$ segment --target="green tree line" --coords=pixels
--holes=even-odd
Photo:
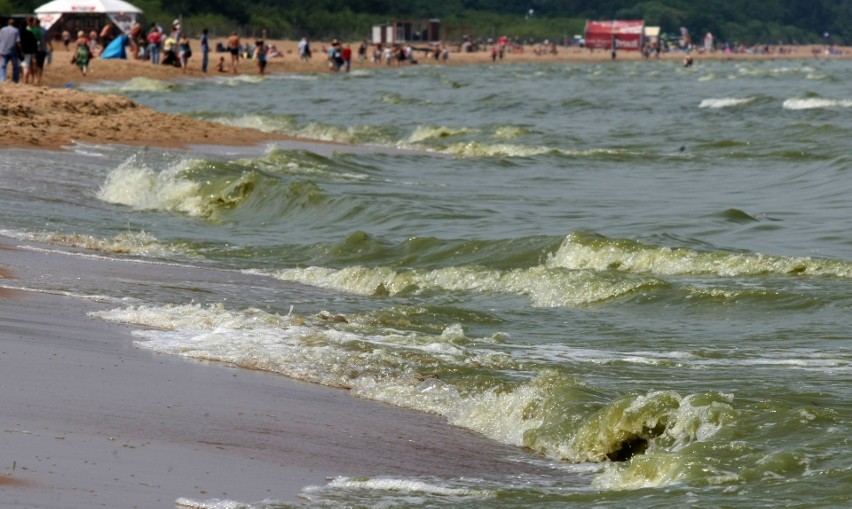
[[[852,42],[852,29],[847,25],[852,16],[852,0],[715,0],[711,2],[697,2],[693,0],[447,0],[440,1],[412,0],[402,2],[387,0],[136,0],[131,2],[143,10],[145,20],[166,23],[179,16],[190,31],[206,27],[222,36],[235,29],[254,35],[265,31],[270,37],[283,38],[311,37],[317,39],[332,37],[359,39],[369,37],[372,25],[396,19],[436,18],[441,20],[445,38],[454,39],[466,34],[480,39],[504,34],[512,37],[555,40],[581,33],[586,19],[644,19],[648,25],[661,26],[663,32],[676,33],[685,26],[696,38],[709,31],[720,41],[746,43],[803,43],[830,42],[841,44]],[[31,12],[47,0],[0,0],[0,11],[7,14]]]

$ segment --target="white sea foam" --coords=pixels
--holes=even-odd
[[[259,130],[265,132],[275,132],[285,134],[295,134],[297,130],[296,122],[292,117],[280,115],[278,116],[251,114],[246,114],[238,116],[225,116],[213,117],[208,120],[230,126]]]
[[[400,507],[411,507],[427,505],[431,501],[440,501],[442,505],[452,506],[477,505],[495,496],[494,492],[481,486],[481,481],[474,479],[465,479],[438,484],[442,481],[398,478],[364,478],[336,477],[324,486],[310,486],[303,489],[300,498],[307,500],[310,505],[321,507],[337,507],[342,504],[360,507],[389,508]]]
[[[489,498],[493,495],[488,491],[449,487],[419,480],[387,478],[377,478],[365,479],[346,477],[336,477],[327,486],[331,488],[349,488],[374,490],[393,491],[403,493],[423,493],[435,495],[470,498]]]
[[[460,157],[530,157],[549,153],[553,151],[550,147],[518,145],[501,143],[493,144],[478,142],[454,143],[444,149],[443,152]]]
[[[193,216],[203,217],[209,215],[210,211],[205,202],[198,194],[200,185],[183,177],[181,173],[197,162],[192,160],[182,160],[165,169],[158,171],[140,163],[134,155],[109,173],[106,180],[98,192],[97,197],[105,202],[123,205],[142,210],[161,210],[181,212]]]
[[[680,396],[672,392],[657,392],[623,398],[609,404],[591,416],[587,416],[588,396],[579,380],[552,370],[544,370],[526,381],[461,390],[451,382],[417,375],[422,366],[479,366],[482,354],[457,344],[446,350],[435,346],[456,340],[463,331],[454,326],[438,336],[404,335],[391,331],[362,333],[356,316],[341,322],[291,313],[283,316],[252,309],[231,312],[220,305],[140,306],[91,313],[106,320],[146,327],[133,333],[140,338],[136,345],[158,352],[231,363],[242,367],[280,373],[291,377],[332,386],[349,387],[353,395],[443,416],[453,425],[468,428],[504,443],[533,448],[549,457],[576,462],[599,461],[632,433],[640,435],[664,422],[659,434],[651,437],[649,455],[662,458],[693,442],[708,440],[729,420],[731,410],[729,396],[711,395]],[[455,496],[482,496],[482,492],[471,493],[415,481],[375,480],[361,484],[341,479],[336,487],[393,490]],[[556,434],[541,426],[560,421],[573,424]],[[631,485],[603,479],[599,482],[613,489]],[[667,482],[673,478],[650,479],[645,475],[643,486]],[[554,398],[565,403],[547,403]]]
[[[105,320],[147,327],[133,333],[140,338],[136,345],[158,352],[229,363],[243,367],[279,373],[295,378],[331,386],[349,387],[354,395],[445,416],[454,424],[474,429],[506,443],[522,445],[524,432],[540,424],[540,419],[524,414],[526,404],[541,397],[542,391],[551,390],[545,383],[524,384],[511,391],[488,390],[463,396],[454,385],[433,378],[422,379],[414,375],[424,365],[434,365],[437,360],[446,365],[466,366],[470,363],[478,365],[487,351],[472,352],[460,346],[437,347],[458,337],[460,329],[445,330],[440,336],[414,337],[387,331],[382,335],[359,333],[357,323],[348,323],[335,330],[331,321],[291,313],[285,316],[269,314],[259,310],[230,311],[219,305],[148,306],[144,305],[91,313]]]
[[[805,66],[785,66],[769,68],[754,68],[747,64],[739,64],[737,68],[739,76],[748,77],[767,77],[767,78],[788,76],[794,74],[802,74],[806,75],[814,71],[813,67]]]
[[[772,351],[765,348],[751,350],[743,348],[738,350],[735,355],[727,356],[723,355],[710,358],[703,356],[700,352],[678,351],[614,351],[575,347],[564,345],[537,345],[534,349],[508,345],[516,359],[523,359],[546,363],[581,363],[605,365],[638,364],[661,366],[674,366],[698,370],[739,367],[748,368],[763,368],[771,370],[792,368],[823,373],[852,371],[852,359],[842,354],[830,355],[817,351],[795,350]]]
[[[747,98],[712,98],[704,99],[699,103],[699,108],[717,109],[730,108],[745,105],[753,102],[756,98],[751,97]]]
[[[260,83],[266,80],[265,76],[242,74],[229,76],[219,77],[215,78],[215,82],[222,85],[235,87],[247,84],[255,84]]]
[[[852,107],[852,100],[841,100],[818,98],[792,98],[784,101],[782,107],[787,110],[801,110],[824,109],[836,109]]]
[[[271,507],[290,507],[279,500],[272,499],[268,499],[258,502],[247,503],[226,499],[210,499],[202,500],[182,497],[175,500],[174,504],[177,508],[196,509],[267,509]]]
[[[60,232],[25,232],[2,230],[2,235],[21,240],[30,241],[68,247],[83,248],[90,251],[112,254],[127,254],[143,256],[160,257],[179,255],[188,256],[189,252],[160,243],[158,239],[145,232],[123,232],[111,238],[101,238],[89,235],[64,233]]]

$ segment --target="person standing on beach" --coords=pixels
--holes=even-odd
[[[171,38],[177,43],[181,38],[182,33],[182,28],[181,23],[179,19],[175,19],[172,23],[172,29],[169,36]]]
[[[200,40],[200,47],[202,58],[201,67],[202,73],[207,73],[209,58],[209,49],[208,29],[204,27]]]
[[[152,23],[150,31],[147,37],[148,47],[148,53],[151,64],[159,65],[160,61],[160,45],[162,41],[162,35],[156,23]]]
[[[333,72],[338,72],[344,63],[339,40],[335,38],[332,43],[328,50],[329,67]]]
[[[117,35],[115,34],[116,28],[112,22],[108,22],[102,29],[100,33],[100,50],[99,54],[101,54]]]
[[[128,38],[131,49],[132,57],[134,59],[140,59],[139,43],[142,36],[142,29],[140,21],[134,22],[128,35]]]
[[[189,41],[187,36],[185,33],[180,36],[180,39],[178,45],[178,52],[179,58],[183,73],[186,73],[188,67],[188,63],[189,59],[192,55],[192,53]]]
[[[298,45],[298,50],[300,59],[305,62],[309,61],[311,58],[311,52],[309,42],[307,38],[303,37],[300,41]]]
[[[258,68],[258,72],[261,76],[265,74],[265,69],[267,65],[267,61],[268,47],[263,40],[257,40],[254,53],[254,57],[257,63]]]
[[[18,84],[20,77],[20,68],[18,55],[21,48],[21,41],[19,29],[15,25],[14,19],[9,18],[7,26],[0,29],[0,56],[2,56],[2,73],[0,73],[0,81],[5,82],[7,75],[7,67],[10,62],[12,63],[12,81]]]
[[[345,72],[350,72],[352,56],[352,52],[351,47],[347,44],[342,48],[341,53],[342,59]]]
[[[238,63],[240,56],[240,39],[237,32],[234,31],[227,41],[227,48],[231,56],[231,66],[233,74],[237,74]]]

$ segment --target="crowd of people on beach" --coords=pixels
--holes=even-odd
[[[9,18],[5,27],[0,28],[0,56],[2,56],[2,71],[0,75],[0,81],[6,82],[8,69],[11,64],[12,70],[12,82],[19,83],[23,78],[23,82],[37,85],[41,84],[44,68],[52,53],[52,43],[46,31],[41,28],[39,19],[29,15],[22,22],[13,18]]]
[[[139,60],[147,60],[153,65],[168,65],[178,67],[187,73],[193,54],[193,45],[180,20],[175,18],[167,30],[155,21],[146,27],[136,20],[126,33],[109,20],[98,30],[77,30],[63,29],[60,38],[66,50],[72,53],[70,61],[85,76],[93,59],[100,56],[115,39],[122,38],[121,56]],[[0,30],[0,55],[3,67],[0,79],[6,82],[8,66],[12,67],[12,81],[40,85],[45,65],[52,61],[53,47],[49,34],[41,28],[38,17],[30,16],[25,19],[10,18],[7,25]],[[410,42],[380,42],[362,41],[354,52],[351,45],[334,38],[329,45],[322,44],[320,53],[327,61],[331,72],[350,72],[355,58],[360,65],[369,62],[375,65],[397,66],[418,64],[418,53],[425,59],[446,62],[451,54],[448,45],[441,43],[421,43],[419,47]],[[212,46],[209,32],[205,27],[197,40],[202,74],[211,68],[211,52],[218,55],[215,72],[237,74],[242,60],[253,60],[259,75],[265,74],[270,59],[285,56],[275,45],[268,45],[266,32],[244,43],[236,31]],[[644,59],[679,50],[684,54],[683,65],[689,67],[693,62],[693,54],[721,53],[726,54],[787,54],[793,50],[783,46],[730,44],[717,42],[711,33],[707,33],[701,44],[693,44],[689,38],[673,41],[660,38],[648,39],[640,51]],[[495,40],[475,40],[463,35],[456,51],[463,53],[489,51],[492,62],[501,61],[509,55],[523,53],[526,45],[536,56],[552,56],[558,53],[557,44],[547,39],[539,42],[514,40],[504,35]],[[297,45],[298,59],[306,63],[315,58],[310,39],[303,37]],[[830,46],[824,53],[835,56],[841,52]],[[576,42],[565,38],[564,47],[577,46]],[[824,52],[814,49],[814,57],[820,56]],[[617,52],[612,49],[612,59],[616,58]]]

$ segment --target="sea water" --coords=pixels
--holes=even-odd
[[[290,297],[262,287],[182,289],[181,284],[91,288],[76,278],[51,279],[49,290],[121,298],[123,303],[97,317],[135,325],[140,349],[227,363],[350,390],[356,396],[444,416],[449,423],[534,452],[550,468],[575,471],[581,482],[567,487],[546,478],[511,478],[503,482],[403,477],[339,478],[304,490],[305,504],[319,506],[647,506],[840,507],[849,504],[852,468],[849,458],[852,300],[852,158],[848,136],[852,133],[852,61],[704,61],[687,70],[672,62],[381,67],[363,66],[348,74],[271,75],[261,79],[221,76],[171,83],[146,80],[92,85],[90,91],[122,94],[158,110],[355,147],[274,145],[256,148],[196,147],[185,151],[75,143],[62,153],[6,150],[0,164],[0,229],[4,235],[84,249],[92,254],[244,272],[316,289]],[[275,501],[179,500],[189,507],[274,506]]]

